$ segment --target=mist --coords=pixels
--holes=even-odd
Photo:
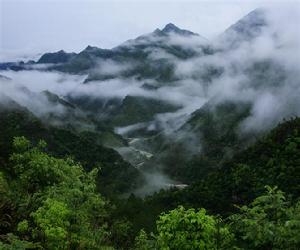
[[[130,132],[144,128],[149,131],[155,130],[172,139],[176,133],[176,140],[184,139],[191,154],[199,153],[201,149],[201,139],[196,139],[192,132],[182,130],[178,132],[190,118],[193,113],[208,102],[212,105],[216,105],[227,100],[235,102],[246,102],[250,104],[250,115],[239,124],[238,134],[265,132],[276,126],[281,120],[300,115],[300,42],[298,28],[300,13],[299,8],[265,9],[267,26],[266,24],[255,38],[241,41],[232,47],[231,40],[239,40],[239,34],[230,33],[230,40],[225,32],[212,42],[200,36],[182,37],[172,33],[166,38],[158,38],[152,35],[125,42],[122,46],[134,49],[137,43],[162,42],[170,46],[177,46],[193,52],[193,56],[189,58],[179,58],[165,50],[158,48],[145,48],[146,52],[150,52],[147,59],[154,62],[162,60],[170,64],[174,70],[174,80],[162,83],[156,78],[142,79],[135,76],[125,77],[121,75],[137,67],[137,62],[131,60],[124,62],[118,62],[111,60],[98,60],[96,65],[87,74],[75,75],[53,71],[42,71],[37,68],[26,71],[0,71],[0,74],[12,80],[0,79],[0,91],[25,107],[39,117],[52,112],[62,114],[69,111],[60,105],[53,105],[44,97],[32,98],[32,93],[38,94],[47,90],[67,100],[68,98],[87,97],[93,99],[117,99],[121,102],[127,96],[141,97],[158,100],[178,107],[177,111],[157,114],[151,121],[133,124],[125,127],[116,127],[115,131],[124,136]],[[166,176],[159,172],[145,175],[147,182],[137,193],[145,193],[164,187],[166,183],[175,183]],[[104,75],[111,75],[109,79],[85,81],[91,74]],[[256,75],[256,67],[267,67],[260,75]],[[208,45],[214,52],[206,54],[203,49]],[[206,78],[211,71],[215,72],[211,78]],[[145,83],[155,87],[150,89],[145,87]]]
[[[24,86],[33,92],[50,91],[61,96],[75,95],[85,95],[94,97],[122,99],[127,96],[140,96],[157,99],[179,105],[183,107],[177,115],[189,114],[198,109],[207,101],[214,97],[220,100],[233,99],[246,100],[253,103],[252,116],[243,123],[243,129],[260,129],[264,115],[257,111],[262,109],[270,121],[270,125],[262,127],[267,128],[276,121],[280,121],[286,115],[297,115],[299,111],[288,112],[289,106],[298,104],[299,85],[297,79],[299,79],[299,36],[296,30],[296,23],[300,23],[298,10],[290,8],[286,12],[280,11],[280,15],[276,10],[267,12],[269,24],[260,36],[253,41],[243,43],[236,50],[223,51],[209,55],[200,55],[189,60],[180,60],[165,52],[155,50],[148,56],[157,59],[168,59],[175,67],[175,75],[180,79],[172,84],[167,84],[155,90],[148,90],[142,87],[145,81],[140,81],[134,78],[130,79],[116,78],[105,81],[94,81],[87,84],[82,84],[86,76],[77,76],[53,72],[41,72],[37,70],[16,72],[9,71],[0,73],[12,79],[13,84],[8,84],[9,88],[1,85],[1,91],[16,99],[21,98],[15,86]],[[252,86],[251,79],[245,74],[245,70],[255,62],[269,60],[278,64],[285,73],[286,78],[275,87],[259,86]],[[134,63],[119,64],[110,60],[98,62],[97,67],[91,70],[100,74],[116,74],[134,67]],[[199,51],[198,45],[203,38],[194,37],[182,39],[175,35],[170,37],[168,42],[172,44],[176,43]],[[222,69],[222,74],[208,83],[195,77],[206,73],[208,67]],[[22,105],[29,106],[26,102],[23,97]],[[278,107],[274,109],[272,103],[277,103]],[[128,41],[126,46],[131,45]],[[286,18],[292,16],[294,18]]]

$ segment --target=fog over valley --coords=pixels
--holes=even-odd
[[[277,9],[265,9],[261,8],[253,11],[227,29],[214,40],[210,41],[195,33],[181,29],[173,24],[167,24],[163,29],[159,29],[126,42],[109,51],[94,47],[88,47],[80,53],[69,55],[63,51],[45,54],[36,62],[31,62],[16,66],[2,66],[1,74],[9,79],[1,78],[1,92],[28,109],[36,115],[42,117],[50,113],[60,114],[71,112],[60,102],[51,103],[42,91],[48,91],[73,104],[81,113],[91,113],[99,122],[106,121],[117,131],[127,130],[126,134],[138,133],[141,139],[158,134],[174,138],[176,133],[193,133],[194,128],[187,129],[188,122],[201,108],[209,107],[213,115],[215,108],[226,102],[234,103],[238,106],[242,103],[248,107],[248,113],[235,124],[235,131],[238,135],[251,132],[258,133],[263,132],[273,127],[283,119],[299,115],[299,38],[295,25],[299,19],[297,9],[285,8],[286,13],[278,14]],[[197,139],[196,152],[201,149],[201,139]],[[292,15],[295,24],[286,17]],[[15,71],[12,67],[20,67]]]

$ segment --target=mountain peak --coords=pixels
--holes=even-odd
[[[46,53],[41,56],[37,63],[65,63],[72,59],[76,54],[74,53],[68,53],[63,50],[58,50],[60,51],[50,53]]]
[[[83,50],[85,51],[89,51],[93,50],[98,49],[98,48],[94,46],[89,45]]]
[[[267,13],[266,9],[262,8],[257,8],[246,15],[232,25],[220,35],[219,42],[227,47],[234,48],[238,47],[241,43],[246,41],[250,41],[262,34],[263,30],[268,24]]]
[[[241,19],[238,23],[241,22],[248,22],[255,25],[266,25],[267,23],[266,13],[266,9],[262,8],[257,8],[249,13]]]
[[[161,30],[164,32],[171,32],[178,31],[181,29],[179,28],[175,25],[173,23],[169,23]]]
[[[159,28],[156,28],[153,32],[153,33],[157,33],[158,34],[162,32]]]
[[[197,34],[192,32],[188,30],[181,29],[172,23],[168,23],[161,31],[164,33],[173,33],[181,35],[189,36],[190,35],[197,35]]]

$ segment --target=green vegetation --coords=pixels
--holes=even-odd
[[[141,177],[139,172],[132,166],[128,163],[124,161],[118,153],[112,149],[106,148],[101,145],[103,137],[93,132],[77,132],[72,129],[54,127],[49,125],[45,125],[31,113],[27,110],[17,105],[14,107],[11,102],[9,110],[0,106],[0,164],[2,169],[10,170],[7,166],[7,161],[12,150],[12,141],[15,136],[25,136],[30,140],[35,143],[42,139],[47,142],[47,151],[55,156],[60,157],[70,156],[81,163],[84,168],[89,171],[94,167],[100,170],[97,175],[97,185],[103,194],[113,194],[118,195],[133,189],[137,186]]]
[[[116,113],[115,113],[110,121],[114,126],[125,126],[130,125],[141,122],[148,122],[153,120],[155,115],[160,113],[173,112],[180,108],[179,107],[162,101],[149,98],[132,96],[126,96],[123,101],[121,106]]]
[[[160,249],[181,249],[185,250],[192,249],[227,249],[232,246],[233,234],[231,234],[227,226],[220,226],[221,221],[218,219],[211,216],[207,215],[205,209],[201,209],[197,212],[193,209],[186,210],[182,207],[179,208],[171,211],[167,214],[162,215],[157,222],[157,229],[158,233],[157,240]]]
[[[164,170],[167,175],[180,182],[189,184],[198,181],[203,178],[214,169],[222,165],[223,162],[232,158],[232,156],[243,149],[254,140],[253,135],[249,135],[242,137],[238,134],[239,129],[239,125],[244,119],[250,115],[251,105],[246,102],[224,101],[216,104],[214,101],[210,101],[202,107],[194,112],[191,117],[180,129],[173,133],[172,137],[163,135],[163,133],[154,135],[147,140],[146,144],[150,150],[155,155],[147,165],[147,169],[154,165],[163,166]]]
[[[93,170],[88,173],[79,165],[70,159],[60,159],[50,156],[42,150],[46,147],[45,141],[40,141],[37,146],[32,146],[28,140],[23,137],[18,137],[14,139],[14,153],[10,156],[9,165],[11,170],[9,175],[4,175],[1,181],[1,186],[5,186],[7,190],[1,197],[1,209],[7,207],[11,209],[12,214],[1,213],[1,222],[7,226],[0,231],[15,234],[24,241],[34,242],[36,249],[40,248],[51,249],[100,249],[99,246],[105,246],[108,240],[106,202],[96,191],[96,185],[95,178],[97,170]],[[10,244],[16,244],[14,238],[11,243],[11,239],[12,235],[3,235],[3,238]]]
[[[208,215],[204,207],[198,210],[185,208],[181,206],[171,211],[161,214],[156,223],[156,233],[148,235],[143,229],[138,233],[134,243],[130,241],[131,227],[129,222],[117,220],[111,212],[112,206],[97,192],[95,178],[97,171],[96,169],[87,172],[79,165],[69,158],[61,159],[51,156],[44,152],[46,145],[45,141],[39,141],[35,147],[24,137],[15,137],[13,144],[14,149],[9,159],[10,174],[1,173],[0,183],[1,191],[0,195],[1,213],[0,221],[1,239],[0,245],[1,249],[115,249],[129,249],[131,244],[132,249],[250,249],[300,249],[300,203],[287,198],[283,192],[276,188],[267,187],[267,191],[247,205],[238,208],[238,212],[223,219],[219,216]]]
[[[143,200],[133,196],[129,197],[126,203],[117,204],[116,216],[120,217],[124,217],[133,222],[133,227],[136,232],[142,227],[148,232],[155,230],[155,221],[158,217],[160,213],[173,209],[181,205],[187,208],[198,208],[203,207],[211,214],[218,214],[227,217],[238,211],[237,206],[247,205],[257,197],[263,195],[266,185],[275,186],[286,193],[291,201],[295,202],[299,200],[300,166],[299,162],[300,156],[300,143],[298,130],[300,132],[300,119],[296,118],[284,122],[254,144],[246,149],[237,153],[231,158],[226,160],[218,168],[212,168],[209,172],[196,182],[193,183],[183,190],[174,189],[168,190],[163,190],[151,196],[147,197]]]
[[[237,235],[243,249],[299,249],[300,245],[300,239],[299,235],[300,229],[300,201],[293,205],[292,206],[283,193],[276,188],[271,188],[267,185],[267,193],[257,198],[248,206],[241,206],[239,214],[236,214],[229,217],[230,222],[230,226],[235,233]]]
[[[299,202],[300,188],[300,118],[295,118],[284,122],[246,149],[234,150],[240,145],[238,138],[229,136],[235,130],[234,126],[246,110],[241,108],[240,116],[229,117],[221,128],[216,127],[216,131],[221,130],[225,134],[206,134],[212,141],[219,142],[224,140],[224,145],[231,140],[234,149],[225,158],[214,154],[216,147],[206,152],[206,156],[216,156],[211,158],[198,155],[202,162],[206,160],[209,166],[212,159],[219,164],[213,168],[207,167],[202,175],[197,171],[203,171],[204,164],[194,161],[195,168],[189,168],[189,175],[196,175],[200,177],[183,190],[176,189],[164,190],[144,198],[137,197],[132,194],[126,198],[125,194],[133,190],[142,180],[139,172],[124,160],[114,151],[101,146],[99,137],[93,132],[77,132],[71,129],[46,126],[28,111],[12,102],[9,108],[1,109],[0,126],[0,249],[133,249],[137,250],[162,249],[279,249],[300,249],[300,206]],[[216,122],[217,116],[194,123],[206,127]],[[220,112],[226,112],[222,106]]]

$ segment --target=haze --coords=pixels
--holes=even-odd
[[[0,61],[24,59],[36,59],[42,52],[62,50],[78,52],[89,45],[105,48],[111,48],[127,40],[152,31],[157,28],[161,28],[166,24],[171,22],[182,28],[196,32],[209,39],[213,39],[218,34],[253,9],[267,5],[272,5],[280,3],[272,1],[183,1],[101,1],[91,0],[87,1],[53,0],[39,1],[35,0],[0,0],[0,11]]]

